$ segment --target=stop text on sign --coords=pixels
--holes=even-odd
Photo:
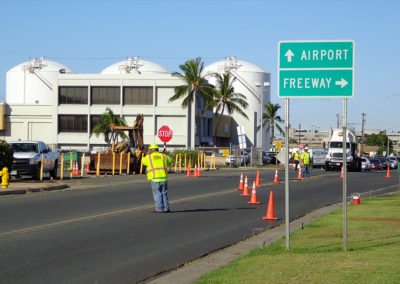
[[[168,137],[172,136],[173,133],[171,129],[167,130],[159,130],[158,135],[160,137]]]

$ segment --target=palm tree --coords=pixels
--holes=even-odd
[[[230,116],[234,112],[238,113],[247,119],[249,118],[243,110],[248,107],[247,99],[244,95],[240,93],[236,93],[234,89],[233,84],[236,80],[228,71],[222,75],[218,73],[211,74],[217,79],[216,85],[216,89],[214,94],[214,98],[209,107],[215,107],[215,115],[216,119],[219,115],[223,116],[225,108]],[[219,125],[220,121],[219,119],[215,128],[214,137],[214,145],[216,145],[216,132]]]
[[[263,127],[267,126],[266,131],[271,130],[270,137],[270,141],[272,142],[275,137],[275,127],[277,128],[280,133],[284,136],[285,136],[285,132],[279,124],[285,122],[281,118],[277,113],[278,111],[281,107],[279,104],[275,104],[269,103],[264,105],[263,120]]]
[[[213,86],[209,84],[207,80],[201,75],[204,68],[204,64],[201,58],[195,58],[187,61],[179,66],[183,73],[178,73],[176,72],[172,74],[186,82],[185,84],[180,86],[175,86],[175,94],[168,100],[171,102],[183,98],[182,105],[183,109],[184,108],[188,107],[188,112],[189,122],[190,124],[191,110],[191,104],[194,102],[205,101],[207,106],[212,99],[214,91]],[[201,124],[200,124],[203,112],[207,109],[203,109],[203,111],[198,113],[198,121],[197,123],[199,139],[199,144],[201,141]],[[197,109],[196,105],[195,107],[196,111]]]
[[[105,112],[101,115],[101,119],[99,123],[98,124],[94,126],[93,131],[96,135],[97,137],[102,133],[104,134],[107,145],[109,148],[111,140],[113,143],[118,140],[118,136],[120,136],[124,139],[127,138],[126,134],[122,131],[120,130],[113,132],[111,128],[113,125],[118,126],[125,126],[127,125],[125,119],[121,117],[117,116],[115,116],[112,110],[108,107],[107,107]]]

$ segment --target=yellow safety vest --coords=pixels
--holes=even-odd
[[[167,168],[170,164],[170,158],[166,155],[158,152],[154,152],[144,157],[142,163],[146,166],[147,174],[147,179],[156,182],[166,181],[167,179]]]
[[[295,152],[293,156],[294,160],[298,161],[299,159],[299,153],[296,152],[296,154]]]
[[[311,157],[309,152],[303,152],[301,155],[301,159],[305,165],[309,165],[311,162]]]

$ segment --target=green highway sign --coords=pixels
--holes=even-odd
[[[279,79],[280,91],[280,96],[291,97],[351,97],[352,95],[352,88],[347,86],[352,86],[353,76],[352,70],[281,70]]]
[[[320,97],[321,98],[346,98],[354,96],[354,41],[346,40],[348,41],[283,41],[279,42],[278,72],[278,96],[288,98]]]

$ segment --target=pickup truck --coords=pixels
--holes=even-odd
[[[48,147],[44,142],[40,141],[14,141],[9,143],[14,151],[13,155],[14,159],[10,174],[12,176],[31,175],[35,179],[39,179],[42,157],[43,155],[43,172],[48,172],[52,178],[56,178],[57,176],[58,163],[60,158],[59,152],[54,151],[50,151]]]

